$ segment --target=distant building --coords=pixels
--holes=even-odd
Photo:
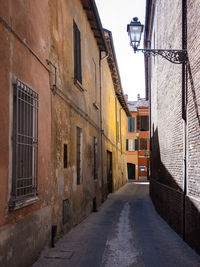
[[[128,118],[127,129],[126,149],[127,151],[127,159],[128,179],[134,179],[139,180],[148,178],[149,162],[149,151],[150,147],[149,142],[149,101],[142,98],[141,99],[139,93],[137,101],[128,101],[128,97],[126,94],[126,98],[130,112],[131,112],[131,117]]]

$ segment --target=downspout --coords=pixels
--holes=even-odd
[[[139,180],[139,136],[140,128],[136,130],[139,131],[137,133],[139,134],[137,134],[138,148],[137,157],[138,155],[138,182]],[[139,119],[139,111],[137,107],[137,119],[138,121]],[[137,120],[137,124],[136,124],[138,127],[138,122]]]
[[[118,121],[117,106],[117,97],[115,94],[115,114],[116,128],[116,152],[117,152],[118,138],[118,129],[117,125]]]
[[[182,115],[184,126],[184,168],[183,187],[183,215],[182,219],[183,221],[182,223],[183,227],[182,232],[183,230],[183,240],[185,240],[186,224],[186,207],[187,187],[187,121],[187,117],[186,113],[187,109],[187,103],[186,98],[187,100],[186,92],[187,88],[186,84],[187,78],[187,63],[185,62],[183,63],[182,64]],[[182,0],[182,49],[188,50],[187,49],[187,0]]]
[[[121,147],[121,155],[122,153],[122,130],[121,132],[122,125],[121,112],[121,110],[124,108],[120,108],[120,141],[121,145],[120,143]]]
[[[147,60],[148,64],[147,68],[148,70],[148,85],[147,83],[149,93],[148,97],[149,103],[149,137],[150,147],[149,151],[150,149],[149,162],[150,160],[149,165],[150,173],[148,173],[148,176],[151,177],[152,175],[151,171],[152,169],[151,163],[152,161],[151,157],[152,145],[152,140],[151,135],[153,134],[154,136],[154,131],[152,134],[151,123],[152,120],[151,115],[151,58],[150,56]],[[149,49],[151,49],[151,41],[149,40],[148,39],[147,44]]]
[[[104,133],[103,126],[103,120],[102,103],[102,60],[106,59],[109,55],[108,52],[102,59],[101,54],[101,50],[99,50],[99,68],[100,86],[100,134],[101,152],[101,170],[102,192],[101,191],[102,197],[102,204],[104,200],[104,164],[103,147],[103,137]]]

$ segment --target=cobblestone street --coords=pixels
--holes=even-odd
[[[109,195],[108,199],[103,203],[98,212],[93,213],[80,224],[58,241],[53,249],[46,252],[32,267],[68,267],[66,266],[74,267],[78,266],[87,267],[108,266],[106,267],[123,266],[174,267],[183,267],[200,266],[200,257],[162,220],[155,210],[148,194],[149,186],[147,182],[142,183],[129,183],[117,192]]]

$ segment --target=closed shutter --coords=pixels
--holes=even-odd
[[[130,132],[134,132],[135,130],[135,118],[130,117],[129,119],[128,117],[128,131]]]
[[[81,83],[82,83],[82,79],[81,60],[81,37],[80,32],[75,22],[73,24],[74,41],[74,78],[76,79]]]
[[[135,118],[131,118],[131,132],[135,132]]]
[[[135,139],[135,150],[138,150],[138,139]]]
[[[140,131],[140,117],[141,116],[137,115],[137,131]]]
[[[149,116],[146,116],[146,130],[149,131]]]

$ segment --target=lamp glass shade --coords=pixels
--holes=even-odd
[[[136,48],[140,45],[141,35],[143,31],[143,27],[144,27],[139,21],[135,21],[133,20],[128,26],[127,28],[128,34],[130,38],[130,43],[132,47]]]

